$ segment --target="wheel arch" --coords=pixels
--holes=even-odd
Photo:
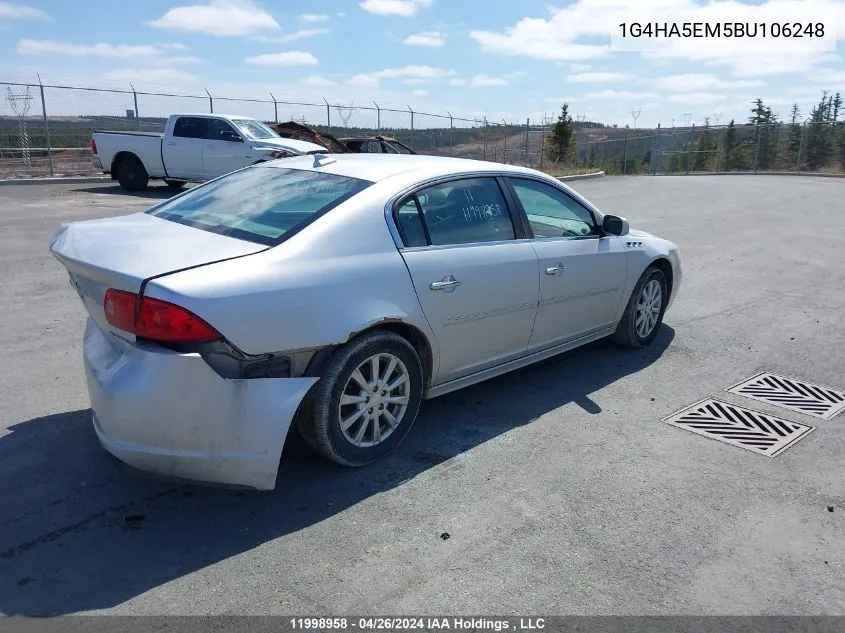
[[[650,264],[650,266],[658,268],[665,276],[667,283],[667,289],[668,297],[672,298],[673,288],[674,274],[671,262],[666,258],[661,256],[653,260]]]
[[[363,335],[376,331],[389,331],[402,337],[412,345],[419,356],[422,364],[424,378],[423,393],[431,386],[434,378],[435,360],[433,347],[429,338],[420,328],[401,319],[392,319],[388,318],[350,333],[349,337],[341,344],[327,346],[316,352],[309,362],[305,372],[309,376],[320,376],[326,364],[336,349]]]
[[[128,150],[121,150],[113,157],[110,170],[113,175],[122,161],[133,158],[139,161],[144,168],[149,174],[149,171],[141,158],[133,152]]]

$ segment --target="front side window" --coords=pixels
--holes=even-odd
[[[320,216],[368,187],[371,182],[353,178],[304,170],[284,169],[272,167],[257,167],[238,171],[196,188],[174,199],[147,211],[151,215],[204,230],[273,247]]]
[[[218,119],[211,119],[208,121],[207,138],[213,140],[230,140],[224,138],[224,133],[234,134],[239,137],[241,137],[228,122]]]
[[[428,236],[427,244],[436,245],[447,245],[492,242],[515,239],[515,233],[507,205],[497,182],[492,178],[471,178],[451,181],[426,188],[418,192],[402,204],[397,211],[397,223],[407,246],[423,245],[420,240]]]
[[[174,126],[173,137],[202,139],[206,138],[207,124],[209,120],[201,117],[180,117],[176,122]]]
[[[509,179],[515,194],[524,209],[535,238],[582,237],[599,235],[592,216],[589,210],[562,191],[550,185],[538,181],[526,179]]]
[[[280,138],[274,131],[264,124],[257,121],[245,119],[234,119],[233,122],[246,136],[252,139],[259,140],[274,138]]]

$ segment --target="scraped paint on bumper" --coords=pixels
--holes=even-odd
[[[84,359],[95,430],[103,447],[125,463],[146,472],[210,483],[244,486],[262,490],[273,490],[284,442],[299,404],[317,378],[277,378],[238,380],[223,379],[210,368],[198,354],[181,354],[155,345],[143,346],[124,342],[103,331],[89,317],[84,338]]]

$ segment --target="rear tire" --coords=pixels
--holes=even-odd
[[[389,331],[374,331],[356,338],[336,351],[326,365],[312,399],[304,409],[297,425],[306,442],[326,458],[344,466],[355,467],[366,465],[385,457],[399,446],[411,429],[416,418],[422,398],[423,384],[422,364],[414,347],[404,338]]]
[[[116,169],[117,180],[123,188],[129,191],[142,191],[146,189],[149,181],[149,175],[140,160],[134,156],[128,156],[120,161]]]
[[[649,345],[656,337],[660,328],[669,297],[667,290],[668,286],[664,273],[658,268],[651,266],[645,270],[634,289],[618,326],[611,339],[615,343],[626,347],[641,348]]]
[[[186,181],[173,180],[169,179],[165,179],[164,181],[167,186],[172,190],[177,191],[182,189],[186,185]]]

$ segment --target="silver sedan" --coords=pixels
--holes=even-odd
[[[185,192],[146,211],[126,216],[61,225],[50,245],[90,315],[84,335],[84,359],[94,427],[104,449],[139,469],[198,481],[273,489],[285,439],[294,424],[314,450],[347,467],[365,465],[390,453],[409,434],[422,400],[450,392],[608,336],[627,347],[651,344],[682,280],[678,252],[674,243],[630,228],[624,218],[605,214],[560,181],[533,170],[486,162],[436,157],[353,154],[287,158],[242,169]]]

